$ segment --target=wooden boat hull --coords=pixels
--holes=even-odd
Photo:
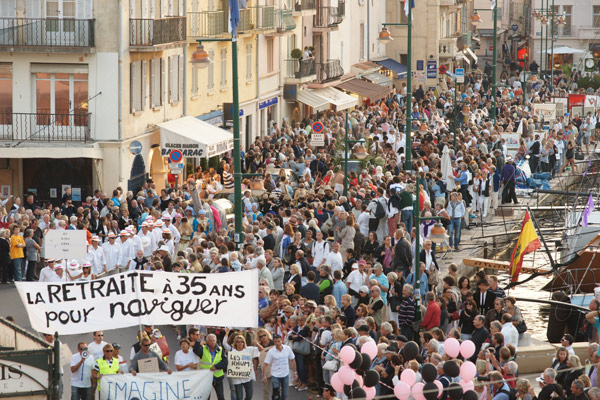
[[[549,291],[563,290],[574,294],[587,293],[593,293],[595,288],[600,285],[600,253],[595,250],[585,250],[569,265],[561,268],[552,280],[541,289]]]

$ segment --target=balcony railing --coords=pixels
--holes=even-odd
[[[188,36],[193,37],[216,37],[225,34],[228,30],[227,13],[221,9],[217,11],[187,12]]]
[[[86,112],[64,113],[22,113],[0,112],[0,140],[15,141],[34,141],[38,142],[71,141],[86,142],[91,140],[90,129],[91,114]]]
[[[291,31],[296,28],[296,24],[293,18],[292,10],[275,10],[275,25],[276,29],[280,32]]]
[[[168,17],[160,19],[130,19],[130,46],[153,46],[182,41],[186,41],[186,17]]]
[[[320,7],[317,11],[313,18],[313,26],[319,28],[329,28],[337,26],[343,21],[344,17],[344,7],[341,8],[337,7],[330,7]]]
[[[343,68],[341,66],[340,60],[330,60],[321,63],[317,63],[316,69],[317,75],[317,81],[321,82],[325,82],[329,81],[334,80],[340,77],[344,74]]]
[[[291,59],[285,60],[286,68],[286,78],[290,78],[299,79],[305,78],[316,75],[316,63],[312,60],[308,60]]]
[[[0,18],[0,46],[23,47],[47,47],[70,48],[89,48],[94,47],[94,19],[70,19],[32,18]]]
[[[300,11],[311,10],[315,10],[316,8],[316,0],[300,0],[299,2],[295,4],[295,11],[300,12]]]

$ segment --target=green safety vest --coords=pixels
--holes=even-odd
[[[216,354],[213,361],[210,350],[207,346],[203,346],[203,353],[200,363],[200,369],[210,369],[213,365],[221,362],[222,358],[222,348],[219,348],[219,350]],[[221,377],[225,374],[223,370],[215,370],[213,373],[214,377],[217,378]]]
[[[102,375],[106,375],[117,374],[120,368],[119,361],[117,358],[112,358],[112,363],[113,364],[109,365],[108,361],[103,358],[97,360],[99,369],[98,373]],[[99,392],[100,390],[100,381],[99,379],[97,386]]]

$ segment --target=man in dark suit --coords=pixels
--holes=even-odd
[[[494,307],[495,295],[489,288],[489,282],[485,279],[481,279],[478,283],[478,288],[475,292],[474,299],[476,303],[480,314],[485,315],[490,310]]]
[[[264,246],[263,246],[265,250],[271,250],[273,251],[275,247],[275,238],[273,234],[273,231],[274,227],[272,223],[268,223],[270,224],[267,224],[267,233],[268,234],[263,237]]]

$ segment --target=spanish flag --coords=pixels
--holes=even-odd
[[[528,211],[526,211],[520,235],[512,254],[511,261],[511,268],[510,270],[511,282],[516,282],[522,266],[524,254],[532,252],[541,247],[541,244],[529,215]]]

